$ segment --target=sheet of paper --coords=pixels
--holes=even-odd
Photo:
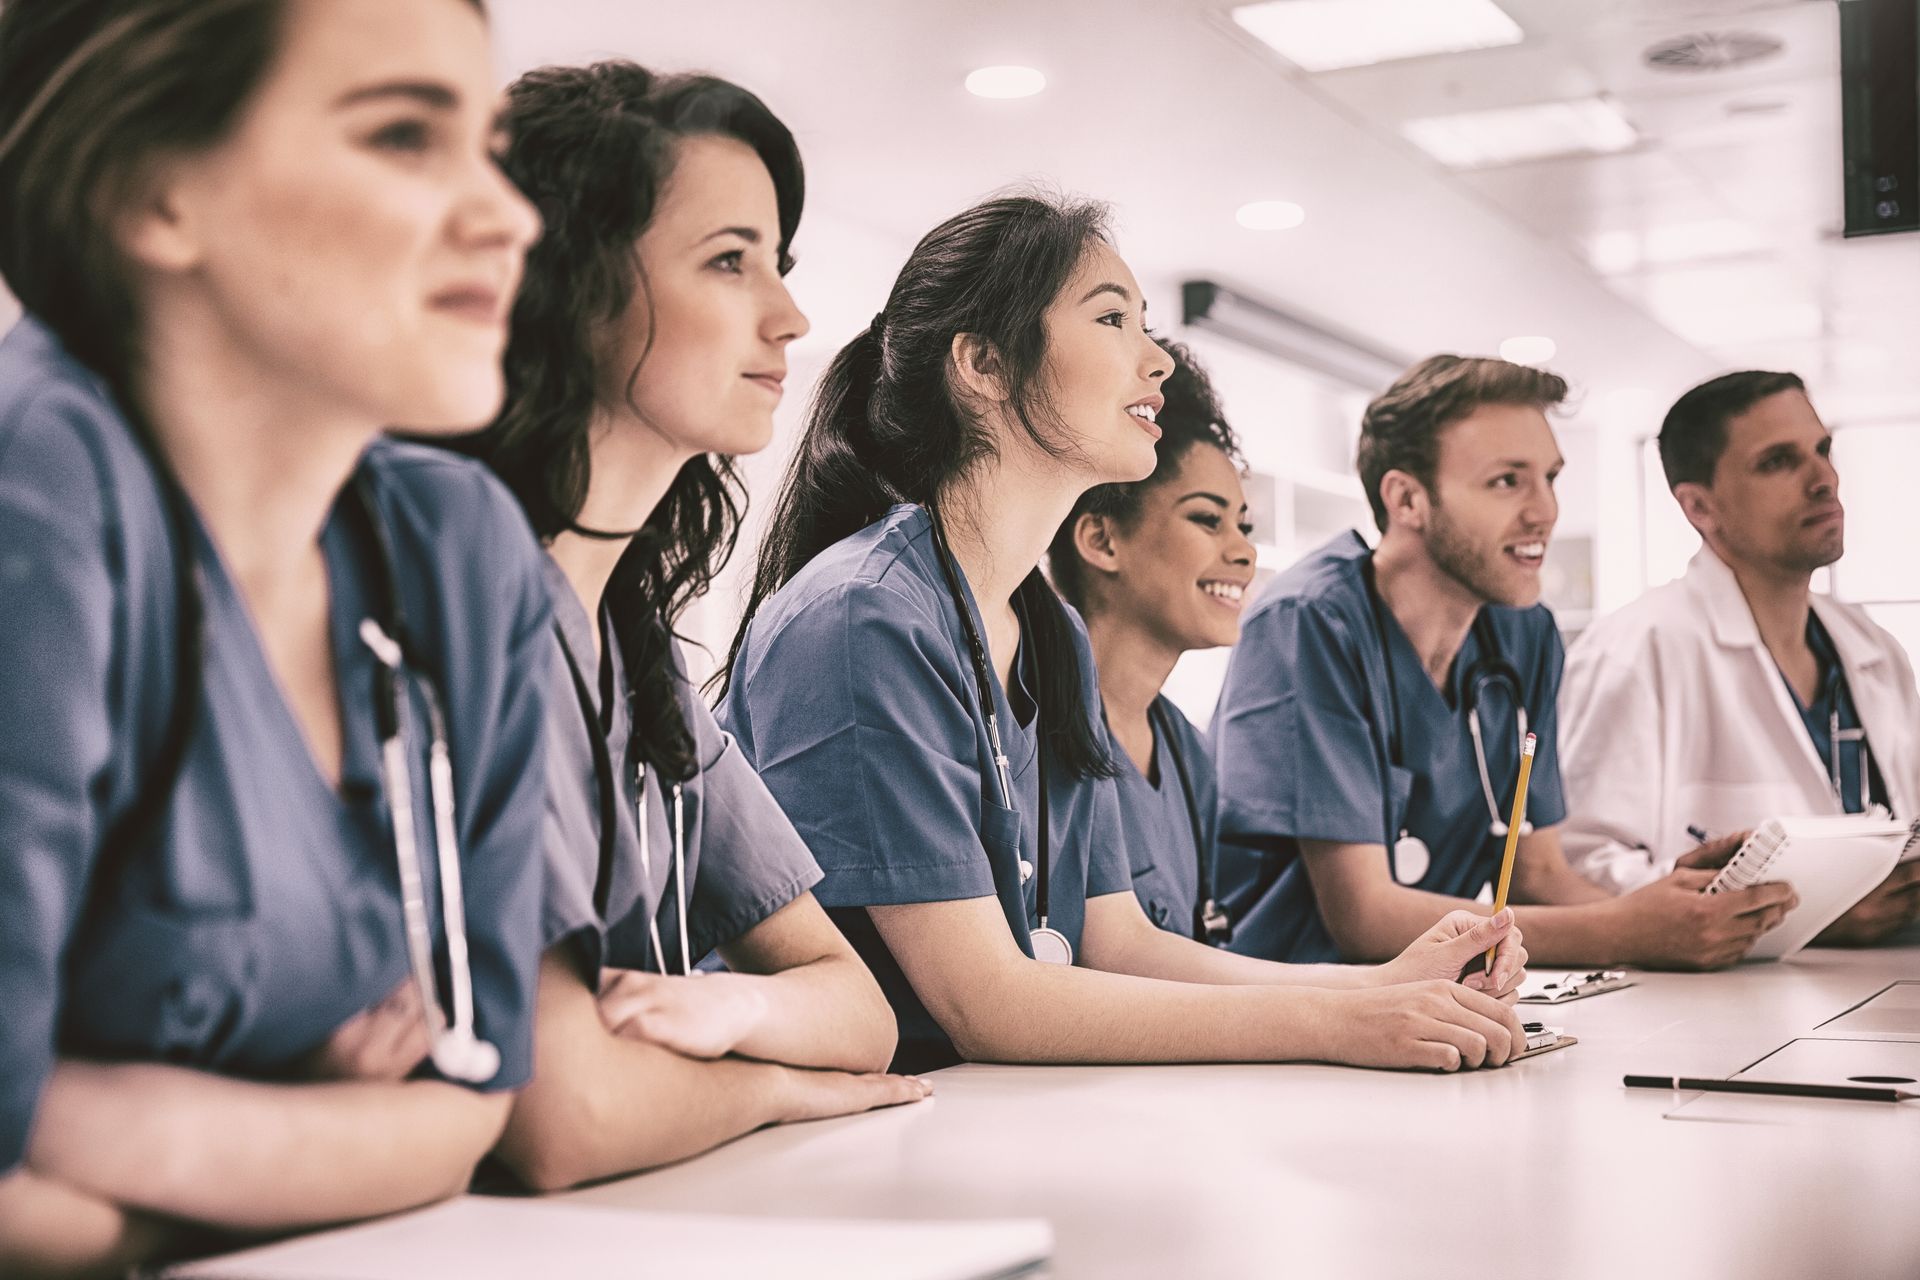
[[[1820,1026],[1815,1034],[1821,1038],[1859,1039],[1920,1040],[1920,981],[1896,982],[1869,1000]]]
[[[992,1280],[1028,1273],[1051,1255],[1051,1226],[1035,1219],[938,1222],[801,1219],[651,1212],[541,1201],[468,1196],[429,1209],[172,1268],[163,1274],[177,1280],[412,1280],[432,1276],[457,1276],[465,1280],[524,1280],[535,1275],[684,1279],[688,1277],[766,1275],[798,1280]]]

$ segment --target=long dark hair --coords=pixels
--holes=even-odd
[[[1237,465],[1244,465],[1236,438],[1209,377],[1187,346],[1166,338],[1158,342],[1174,361],[1174,369],[1162,385],[1164,403],[1155,420],[1162,433],[1155,444],[1156,462],[1154,472],[1143,480],[1098,485],[1084,493],[1056,532],[1048,553],[1048,565],[1053,584],[1068,601],[1084,613],[1087,607],[1087,577],[1074,541],[1074,529],[1082,515],[1093,514],[1113,519],[1123,527],[1131,527],[1139,518],[1144,496],[1155,487],[1168,481],[1192,448],[1204,444],[1218,449]]]
[[[198,716],[202,675],[202,606],[194,577],[189,505],[134,392],[134,374],[140,358],[141,324],[131,273],[112,224],[136,195],[143,167],[155,155],[205,152],[228,137],[280,49],[285,0],[15,0],[0,6],[0,273],[26,309],[50,329],[69,353],[101,378],[155,475],[172,543],[176,605],[174,695],[162,736],[128,807],[102,835],[95,882],[110,882],[164,816]]]
[[[503,123],[510,137],[502,167],[544,216],[545,233],[528,255],[505,358],[506,400],[496,423],[458,446],[484,459],[514,491],[543,540],[566,530],[589,537],[633,538],[610,577],[605,597],[626,670],[634,709],[631,754],[682,780],[696,772],[695,746],[679,709],[670,645],[674,622],[724,565],[735,545],[746,497],[730,457],[698,455],[683,465],[663,499],[638,530],[594,531],[577,523],[591,480],[590,428],[603,379],[594,365],[604,330],[635,305],[653,306],[634,246],[656,212],[683,139],[718,134],[753,147],[770,173],[778,200],[781,271],[790,268],[789,246],[800,217],[805,186],[801,161],[791,133],[755,95],[727,81],[704,75],[658,75],[629,61],[610,60],[583,67],[547,67],[526,74],[509,88]],[[628,397],[645,364],[646,351],[625,379]]]
[[[955,337],[972,334],[994,352],[1014,416],[1035,445],[1057,458],[1072,451],[1050,402],[1044,315],[1095,240],[1105,238],[1105,206],[1023,193],[988,200],[939,225],[919,242],[898,276],[881,316],[840,351],[823,377],[760,550],[749,602],[718,683],[724,690],[757,609],[821,551],[867,526],[897,502],[935,504],[995,450],[989,427],[958,393],[949,374]],[[1080,665],[1064,607],[1037,568],[1014,593],[1028,623],[1039,678],[1038,701],[1048,736],[1068,770],[1082,776],[1109,776],[1114,767],[1091,721],[1082,690]]]

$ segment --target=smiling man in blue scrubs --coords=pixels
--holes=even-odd
[[[1247,614],[1212,727],[1220,790],[1220,881],[1238,952],[1294,962],[1378,959],[1405,945],[1435,916],[1479,895],[1497,871],[1525,731],[1540,738],[1511,895],[1534,957],[1548,964],[1714,967],[1736,961],[1783,912],[1787,890],[1767,885],[1737,896],[1700,894],[1710,874],[1693,865],[1618,899],[1568,869],[1558,830],[1567,813],[1559,772],[1555,707],[1564,653],[1551,612],[1539,602],[1541,564],[1559,512],[1553,486],[1563,462],[1545,413],[1567,394],[1558,375],[1498,360],[1435,356],[1413,367],[1365,410],[1357,464],[1382,538],[1373,551],[1356,531],[1341,535],[1280,575]],[[1694,861],[1725,853],[1716,845]]]

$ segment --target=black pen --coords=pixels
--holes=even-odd
[[[1625,1087],[1696,1091],[1773,1095],[1861,1101],[1892,1102],[1920,1099],[1920,1094],[1894,1088],[1847,1085],[1829,1085],[1732,1079],[1711,1079],[1659,1076],[1628,1075],[1623,1078]]]

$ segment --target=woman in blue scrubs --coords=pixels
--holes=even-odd
[[[1217,945],[1227,941],[1228,927],[1216,890],[1217,791],[1212,760],[1200,732],[1161,690],[1182,652],[1235,644],[1242,600],[1253,579],[1255,558],[1236,440],[1207,375],[1184,346],[1162,342],[1174,365],[1158,415],[1154,472],[1141,482],[1098,485],[1083,495],[1055,534],[1047,556],[1051,580],[1083,618],[1095,658],[1105,719],[1113,741],[1119,808],[1135,893],[1149,919],[1162,928]]]
[[[892,1014],[872,977],[811,895],[821,873],[808,849],[691,684],[671,628],[728,557],[744,499],[731,460],[768,444],[790,344],[807,329],[783,282],[802,201],[802,165],[789,131],[747,90],[707,76],[658,76],[628,61],[535,70],[508,90],[506,170],[545,213],[544,238],[530,255],[505,365],[511,390],[502,417],[474,446],[518,494],[547,548],[558,625],[551,644],[558,694],[550,700],[543,968],[536,1027],[540,1075],[517,1101],[499,1155],[519,1180],[546,1190],[685,1158],[767,1123],[838,1114],[925,1097],[921,1081],[880,1075],[896,1043]],[[717,947],[731,972],[701,974],[690,967]]]
[[[486,28],[467,2],[185,5],[141,0],[47,0],[0,9],[0,270],[28,313],[0,345],[0,879],[0,1273],[112,1274],[204,1231],[272,1232],[391,1212],[455,1193],[505,1124],[510,1092],[528,1079],[538,938],[536,865],[550,617],[536,546],[504,488],[471,462],[375,439],[387,424],[433,433],[484,423],[499,404],[506,307],[537,218],[491,164],[492,106]]]
[[[932,230],[913,251],[881,312],[829,367],[763,545],[746,621],[736,639],[722,717],[827,872],[817,892],[879,978],[901,1021],[900,1068],[921,1069],[966,1059],[1023,1062],[1315,1059],[1447,1070],[1503,1062],[1522,1033],[1510,1009],[1482,990],[1450,981],[1477,951],[1504,939],[1494,975],[1472,981],[1508,991],[1523,959],[1508,917],[1488,923],[1459,912],[1381,968],[1289,967],[1233,955],[1154,928],[1132,894],[1107,739],[1086,635],[1036,569],[1057,527],[1087,487],[1149,475],[1169,358],[1145,331],[1145,298],[1105,235],[1101,207],[1014,195],[982,203]]]

